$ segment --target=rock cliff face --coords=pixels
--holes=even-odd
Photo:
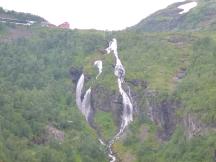
[[[121,97],[118,92],[119,91],[111,91],[107,89],[104,87],[100,86],[96,86],[92,91],[92,106],[97,110],[95,111],[100,110],[106,112],[111,112],[114,120],[117,126],[118,125],[119,125],[121,121],[121,112],[122,110]]]
[[[213,130],[215,130],[215,126],[213,123],[212,125],[204,124],[195,114],[189,113],[185,113],[184,115],[178,116],[177,113],[183,105],[181,101],[171,100],[169,96],[166,98],[161,100],[157,93],[158,92],[150,91],[147,88],[143,94],[145,97],[145,107],[137,106],[144,110],[150,120],[158,126],[157,136],[160,140],[165,141],[169,140],[174,132],[177,126],[177,125],[182,127],[184,132],[185,137],[189,140],[193,138],[193,137],[202,136],[206,135]],[[140,102],[139,100],[138,103]]]
[[[202,123],[195,115],[191,114],[187,114],[185,118],[184,117],[183,122],[186,138],[187,136],[189,140],[190,139],[197,136],[201,136],[204,135],[209,131],[210,127]]]
[[[208,126],[203,124],[197,117],[192,114],[188,114],[181,118],[176,115],[177,110],[182,106],[181,101],[177,101],[172,99],[168,96],[165,98],[161,99],[158,92],[148,89],[148,83],[143,80],[127,80],[124,86],[130,85],[131,89],[131,94],[135,111],[134,114],[136,116],[144,113],[147,118],[154,123],[157,127],[157,135],[158,139],[162,141],[166,141],[170,139],[175,130],[177,125],[181,125],[184,129],[185,134],[188,139],[190,139],[196,136],[204,135],[209,130]],[[94,111],[91,118],[92,126],[97,129],[97,125],[95,125],[94,120],[95,113],[98,111],[111,112],[114,122],[118,128],[121,122],[122,105],[121,100],[121,96],[118,92],[118,90],[110,90],[105,87],[98,85],[92,88],[92,107]],[[75,86],[79,78],[82,73],[82,70],[71,66],[70,72],[72,81]],[[87,76],[86,80],[88,81],[92,76]]]
[[[148,90],[146,81],[136,80],[128,80],[127,82],[132,88],[131,95],[133,99],[135,111],[135,115],[137,115],[141,112],[147,114],[148,118],[158,126],[158,138],[162,140],[168,140],[176,128],[176,124],[178,120],[176,116],[176,111],[180,105],[180,102],[174,101],[169,99],[165,99],[161,101],[158,101],[157,93],[152,91]],[[121,101],[121,96],[116,89],[116,91],[110,90],[105,87],[99,85],[92,88],[92,106],[96,113],[98,111],[111,112],[116,125],[119,126],[121,119],[122,106]],[[72,81],[75,85],[80,76],[82,72],[82,70],[71,67],[70,72]],[[135,91],[138,86],[141,91]],[[92,124],[93,122],[94,114],[92,114]],[[90,76],[86,77],[90,79]]]
[[[132,95],[135,107],[135,111],[134,115],[138,115],[142,110],[152,122],[158,127],[157,134],[158,139],[162,141],[166,141],[170,139],[173,134],[175,130],[177,125],[181,125],[184,127],[184,131],[187,138],[190,139],[195,136],[203,135],[208,132],[210,128],[206,125],[205,125],[197,119],[197,117],[192,114],[189,114],[182,118],[176,115],[177,111],[181,106],[181,102],[172,100],[173,99],[166,98],[160,101],[159,97],[156,92],[149,91],[146,87],[146,84],[142,84],[143,88],[141,92],[132,91]],[[121,97],[118,93],[112,92],[101,86],[99,86],[92,90],[92,104],[96,111],[112,112],[114,121],[115,121],[116,125],[120,125],[121,114],[122,108],[121,101]],[[144,81],[137,81],[140,82]],[[137,86],[139,85],[134,85]]]
[[[176,111],[180,106],[180,102],[171,100],[172,99],[164,99],[161,101],[157,101],[157,96],[149,94],[148,95],[146,99],[147,105],[147,111],[148,116],[152,122],[154,122],[158,127],[158,137],[162,140],[167,140],[170,138],[174,131],[175,130],[178,119],[176,115]]]
[[[92,87],[92,95],[91,97],[92,107],[94,111],[94,112],[91,117],[91,123],[94,128],[98,127],[97,126],[94,121],[95,112],[96,113],[98,112],[96,111],[111,112],[112,114],[113,120],[117,127],[121,124],[121,114],[123,107],[121,100],[122,100],[121,96],[118,91],[119,90],[111,90],[103,86],[99,85]],[[79,78],[82,73],[82,70],[74,67],[71,67],[69,71],[69,72],[74,86],[73,87],[74,89]],[[90,81],[91,76],[86,75],[86,81],[87,83],[89,79]]]
[[[75,85],[79,79],[80,75],[81,77],[82,71],[83,70],[73,67],[71,67],[69,71],[71,78],[72,81]]]
[[[176,101],[172,99],[168,96],[162,99],[160,97],[159,93],[155,91],[148,88],[148,84],[146,81],[142,80],[131,80],[133,81],[128,81],[131,85],[133,87],[132,90],[133,97],[137,110],[137,115],[142,114],[150,120],[156,125],[158,129],[157,132],[157,136],[160,140],[164,141],[169,140],[172,134],[174,133],[177,123],[181,120],[177,117],[176,112],[180,107],[181,105],[180,101]],[[137,88],[140,90],[135,90]]]

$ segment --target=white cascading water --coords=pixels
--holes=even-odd
[[[116,63],[114,73],[118,78],[117,80],[118,82],[119,91],[122,97],[123,107],[122,122],[122,126],[120,127],[124,129],[132,120],[133,122],[133,106],[130,98],[127,93],[126,93],[122,87],[122,83],[124,82],[125,72],[125,70],[121,62],[121,61],[118,56],[117,45],[117,41],[115,38],[109,43],[109,47],[107,49],[106,47],[107,54],[108,54],[113,51],[114,55],[116,59]]]
[[[82,103],[82,107],[81,111],[82,113],[85,117],[88,122],[90,111],[91,113],[91,88],[89,88],[86,92],[83,99]]]
[[[109,47],[105,49],[107,52],[107,54],[110,54],[112,51],[116,59],[116,63],[114,71],[114,73],[121,81],[123,83],[125,75],[125,70],[121,62],[121,61],[118,56],[117,45],[117,41],[114,37],[113,40],[109,42]]]
[[[76,91],[76,103],[78,107],[81,112],[85,117],[88,122],[89,118],[89,115],[91,111],[91,88],[88,89],[85,94],[82,100],[82,91],[84,83],[84,74],[82,74],[79,79],[77,84]]]
[[[84,74],[82,74],[79,79],[77,83],[76,90],[76,102],[77,106],[79,109],[80,111],[82,107],[82,99],[81,101],[82,90],[84,83]]]
[[[117,76],[117,80],[118,84],[119,92],[121,94],[122,98],[123,109],[121,119],[122,117],[122,120],[119,131],[117,133],[107,144],[104,142],[99,137],[99,141],[102,145],[106,145],[108,148],[108,155],[110,158],[110,162],[115,162],[116,158],[113,153],[112,148],[113,143],[120,137],[129,123],[133,121],[133,106],[131,100],[130,91],[130,89],[128,95],[125,91],[122,86],[124,82],[125,72],[125,70],[118,56],[117,45],[117,40],[114,38],[113,40],[109,42],[109,47],[105,49],[108,55],[109,55],[112,51],[116,59],[116,63],[114,71],[114,75]],[[84,84],[84,74],[82,74],[79,79],[77,84],[76,91],[76,103],[78,107],[81,112],[85,117],[87,121],[88,123],[89,121],[89,117],[91,110],[91,88],[88,89],[82,100],[82,91]],[[98,70],[98,75],[96,76],[96,80],[102,72],[102,62],[101,60],[97,60],[94,62],[94,66],[97,66]]]
[[[112,41],[109,42],[109,47],[105,49],[107,53],[108,54],[109,54],[113,51],[114,54],[118,53],[117,52],[117,41],[114,37],[112,40]]]
[[[117,45],[117,41],[115,38],[109,43],[109,47],[107,49],[106,47],[107,54],[113,52],[114,55],[116,59],[116,63],[114,73],[117,76],[118,80],[117,78],[118,83],[119,91],[122,97],[123,108],[122,117],[122,122],[119,130],[117,134],[110,140],[108,145],[109,157],[111,158],[110,162],[114,162],[116,161],[116,157],[113,155],[112,146],[116,139],[117,140],[119,138],[128,124],[133,121],[133,106],[130,97],[128,95],[122,87],[122,83],[124,82],[125,72],[125,70],[118,56]]]
[[[98,69],[98,76],[97,74],[96,79],[99,77],[102,72],[103,65],[101,60],[96,60],[94,63],[94,67],[95,65]]]
[[[125,91],[123,89],[121,84],[122,84],[120,79],[118,79],[118,83],[119,91],[122,96],[123,107],[122,122],[121,129],[123,129],[119,131],[122,132],[123,132],[123,131],[128,124],[133,121],[133,106],[129,97]]]
[[[116,157],[113,155],[112,146],[116,139],[120,138],[120,137],[129,123],[133,121],[133,106],[129,97],[125,91],[124,91],[122,87],[122,83],[120,79],[118,77],[118,83],[119,91],[122,96],[123,107],[122,118],[122,122],[119,130],[117,134],[110,140],[108,145],[109,157],[111,158],[110,162],[114,162],[116,161]]]
[[[114,73],[121,81],[123,83],[125,75],[125,70],[122,64],[121,63],[120,59],[117,57],[116,58],[116,63]]]

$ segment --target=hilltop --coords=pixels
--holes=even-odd
[[[186,0],[186,1],[173,4],[164,9],[158,11],[149,16],[141,21],[136,25],[132,27],[129,28],[129,30],[141,31],[152,32],[176,31],[192,31],[215,30],[216,28],[216,2],[213,0],[198,0],[194,1],[190,0]],[[196,6],[187,12],[181,14],[182,11],[181,6],[190,3],[197,3],[197,6]]]
[[[17,12],[13,11],[5,10],[4,9],[0,7],[0,21],[6,23],[6,22],[11,23],[9,22],[13,23],[22,24],[30,25],[34,23],[35,23],[39,24],[37,23],[47,22],[44,18],[34,15],[28,13],[27,15],[27,13]]]
[[[89,126],[75,105],[75,90],[77,81],[83,72],[86,77],[86,88],[92,87],[92,105],[96,113],[93,119],[100,134],[105,141],[109,140],[116,132],[120,123],[122,107],[120,103],[121,99],[116,84],[116,79],[113,75],[113,55],[105,55],[101,53],[113,37],[117,39],[119,56],[127,72],[124,84],[130,86],[134,107],[134,120],[129,126],[122,137],[114,144],[113,149],[119,161],[128,162],[200,162],[204,161],[214,162],[216,158],[216,113],[215,109],[216,93],[215,81],[216,77],[216,33],[214,29],[214,16],[210,17],[207,24],[201,18],[205,12],[212,12],[208,16],[214,13],[214,1],[200,1],[197,6],[186,13],[179,15],[182,10],[177,7],[186,3],[185,2],[174,4],[151,15],[136,26],[126,30],[114,32],[91,30],[72,30],[47,27],[35,24],[28,25],[0,22],[0,101],[1,105],[0,112],[0,161],[11,162],[67,162],[71,161],[78,162],[102,162],[109,161],[106,148],[98,142],[96,131]],[[47,22],[43,18],[23,13],[18,17],[19,13],[14,12],[9,14],[9,19],[27,21]],[[98,59],[103,60],[103,71],[98,80],[94,80],[97,72],[93,64]],[[162,21],[158,21],[161,16],[167,17]],[[174,26],[170,26],[170,21],[175,22]],[[212,10],[206,10],[205,8],[212,8]],[[191,19],[193,14],[196,19]]]

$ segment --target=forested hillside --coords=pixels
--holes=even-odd
[[[75,106],[71,78],[70,80],[69,70],[71,66],[81,67],[80,60],[83,58],[84,54],[88,55],[92,53],[96,47],[91,45],[97,39],[99,43],[102,37],[98,34],[93,32],[71,31],[67,31],[43,29],[30,29],[22,26],[22,30],[32,34],[27,37],[20,37],[14,40],[4,39],[8,33],[1,34],[0,42],[0,64],[1,68],[0,77],[0,101],[1,105],[0,114],[0,160],[6,162],[32,162],[41,161],[45,162],[86,161],[105,161],[106,158],[104,149],[98,143],[96,137],[95,132],[89,128]],[[62,131],[63,137],[57,137]],[[15,28],[19,33],[20,27]],[[10,37],[10,32],[8,34]]]
[[[92,85],[93,95],[99,101],[91,103],[95,106],[96,113],[94,120],[104,140],[110,139],[118,129],[121,113],[115,110],[115,101],[105,102],[109,99],[118,98],[116,82],[113,76],[113,59],[111,55],[105,55],[100,52],[107,46],[107,42],[114,37],[118,40],[118,47],[119,55],[127,71],[125,82],[132,87],[131,92],[135,107],[134,120],[127,129],[122,137],[114,144],[113,148],[119,161],[128,162],[214,162],[216,158],[216,88],[215,84],[216,76],[216,32],[212,31],[186,32],[173,32],[149,33],[138,31],[130,31],[108,32],[92,30],[68,30],[44,28],[35,26],[25,26],[0,23],[0,151],[0,161],[7,162],[99,162],[109,161],[106,148],[98,141],[97,132],[88,125],[75,104],[75,90],[77,79],[82,72],[87,76],[87,86]],[[96,59],[104,60],[103,72],[98,80],[94,80],[97,72],[93,64]]]

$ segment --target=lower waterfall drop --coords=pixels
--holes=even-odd
[[[87,122],[88,121],[89,123],[89,117],[91,110],[91,88],[88,89],[85,94],[82,100],[82,91],[84,83],[84,74],[82,74],[79,79],[77,84],[76,91],[76,103],[78,108],[85,117]]]

